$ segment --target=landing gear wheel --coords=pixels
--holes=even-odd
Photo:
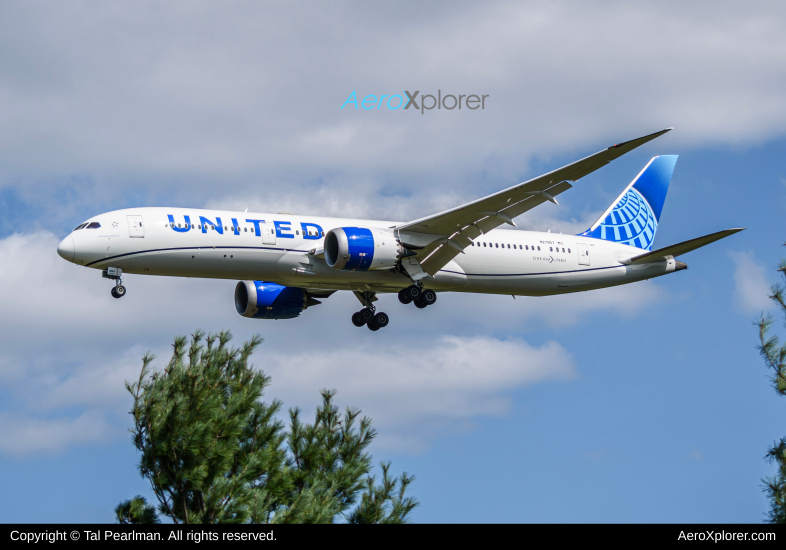
[[[420,309],[426,308],[428,305],[423,301],[419,299],[414,301],[415,306]]]
[[[389,322],[389,318],[386,313],[380,312],[375,315],[373,319],[373,324],[377,325],[379,328],[383,328],[387,326]]]
[[[437,298],[436,292],[430,289],[427,289],[422,292],[420,300],[427,305],[432,305],[436,302]]]
[[[352,316],[352,323],[357,327],[361,327],[367,323],[361,318],[361,312],[354,312]]]
[[[408,298],[410,302],[418,299],[421,295],[421,289],[416,285],[411,285],[399,293],[400,299],[402,293]]]
[[[112,297],[117,298],[119,298],[119,296],[117,295],[115,287],[112,287],[111,292]]]
[[[116,298],[120,298],[124,296],[126,293],[126,288],[122,285],[117,285],[114,289],[114,294]]]
[[[406,305],[410,303],[414,300],[409,296],[408,291],[408,289],[403,289],[398,292],[398,298],[400,302],[401,303]]]
[[[368,308],[364,308],[358,312],[358,317],[362,320],[365,325],[372,322],[374,318],[374,311]]]
[[[367,324],[369,330],[374,331],[378,331],[381,327],[374,322],[372,321]]]

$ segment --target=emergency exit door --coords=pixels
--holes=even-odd
[[[577,247],[579,254],[579,264],[589,266],[590,264],[590,255],[589,246],[586,244],[578,244]]]
[[[263,244],[267,244],[276,245],[276,235],[274,225],[265,223],[260,225],[261,230],[262,234],[262,240]]]
[[[128,218],[129,230],[130,237],[143,238],[144,236],[143,217],[140,215],[130,215],[126,217]]]

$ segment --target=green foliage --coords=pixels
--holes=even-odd
[[[118,523],[123,524],[156,524],[160,522],[154,506],[148,504],[144,497],[137,495],[132,499],[122,502],[115,508],[115,512]]]
[[[359,524],[380,523],[403,523],[410,512],[418,503],[412,499],[404,496],[408,486],[414,479],[403,474],[400,482],[394,478],[390,478],[389,473],[390,462],[382,464],[383,478],[381,485],[374,485],[375,477],[368,477],[366,481],[367,486],[362,498],[361,504],[349,515],[349,523]],[[395,486],[400,483],[398,493]]]
[[[772,372],[772,385],[776,392],[782,396],[786,395],[786,344],[781,345],[778,337],[770,332],[774,321],[773,315],[763,315],[755,324],[758,326],[760,343],[758,349],[766,365]],[[763,480],[764,490],[770,501],[769,522],[782,524],[786,523],[786,437],[773,444],[766,456],[767,460],[777,465],[776,475]],[[784,317],[784,323],[786,326],[786,286],[782,283],[774,285],[771,289],[772,294],[770,297],[777,305]],[[786,261],[781,260],[779,270],[786,281]]]
[[[786,438],[783,438],[768,451],[767,460],[773,462],[777,465],[777,474],[764,480],[764,489],[771,501],[771,506],[768,516],[769,523],[786,524]]]
[[[271,379],[249,365],[249,358],[262,341],[257,335],[239,349],[227,347],[232,335],[227,332],[208,336],[203,344],[204,333],[197,330],[189,344],[184,336],[175,339],[173,357],[162,372],[151,372],[152,355],[146,354],[138,381],[125,385],[134,398],[132,440],[141,454],[139,472],[149,480],[159,503],[159,511],[177,523],[328,523],[345,520],[354,523],[403,523],[418,502],[404,493],[413,478],[403,474],[401,480],[388,477],[389,464],[383,464],[383,484],[378,487],[370,475],[372,458],[366,451],[376,434],[368,417],[359,418],[360,411],[348,408],[342,416],[333,402],[335,392],[324,390],[313,424],[302,423],[299,408],[289,410],[290,426],[288,432],[276,417],[282,408],[280,400],[265,404],[260,400]],[[118,506],[115,513],[121,523],[142,522],[154,510],[139,496]]]

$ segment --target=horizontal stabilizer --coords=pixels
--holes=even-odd
[[[702,247],[736,233],[745,229],[743,228],[735,228],[718,232],[686,241],[680,243],[632,257],[621,261],[625,265],[632,265],[666,261],[676,257]]]

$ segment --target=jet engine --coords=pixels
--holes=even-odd
[[[296,287],[289,287],[270,282],[258,281],[241,281],[236,285],[235,294],[235,305],[239,314],[245,317],[261,319],[287,319],[299,316],[300,312],[311,306],[317,305],[321,302],[311,297],[305,289]]]
[[[406,248],[390,233],[374,229],[355,227],[344,227],[330,230],[325,236],[324,247],[326,263],[332,268],[345,271],[363,271],[383,269],[389,269],[395,266],[396,262],[403,258],[417,254]]]

